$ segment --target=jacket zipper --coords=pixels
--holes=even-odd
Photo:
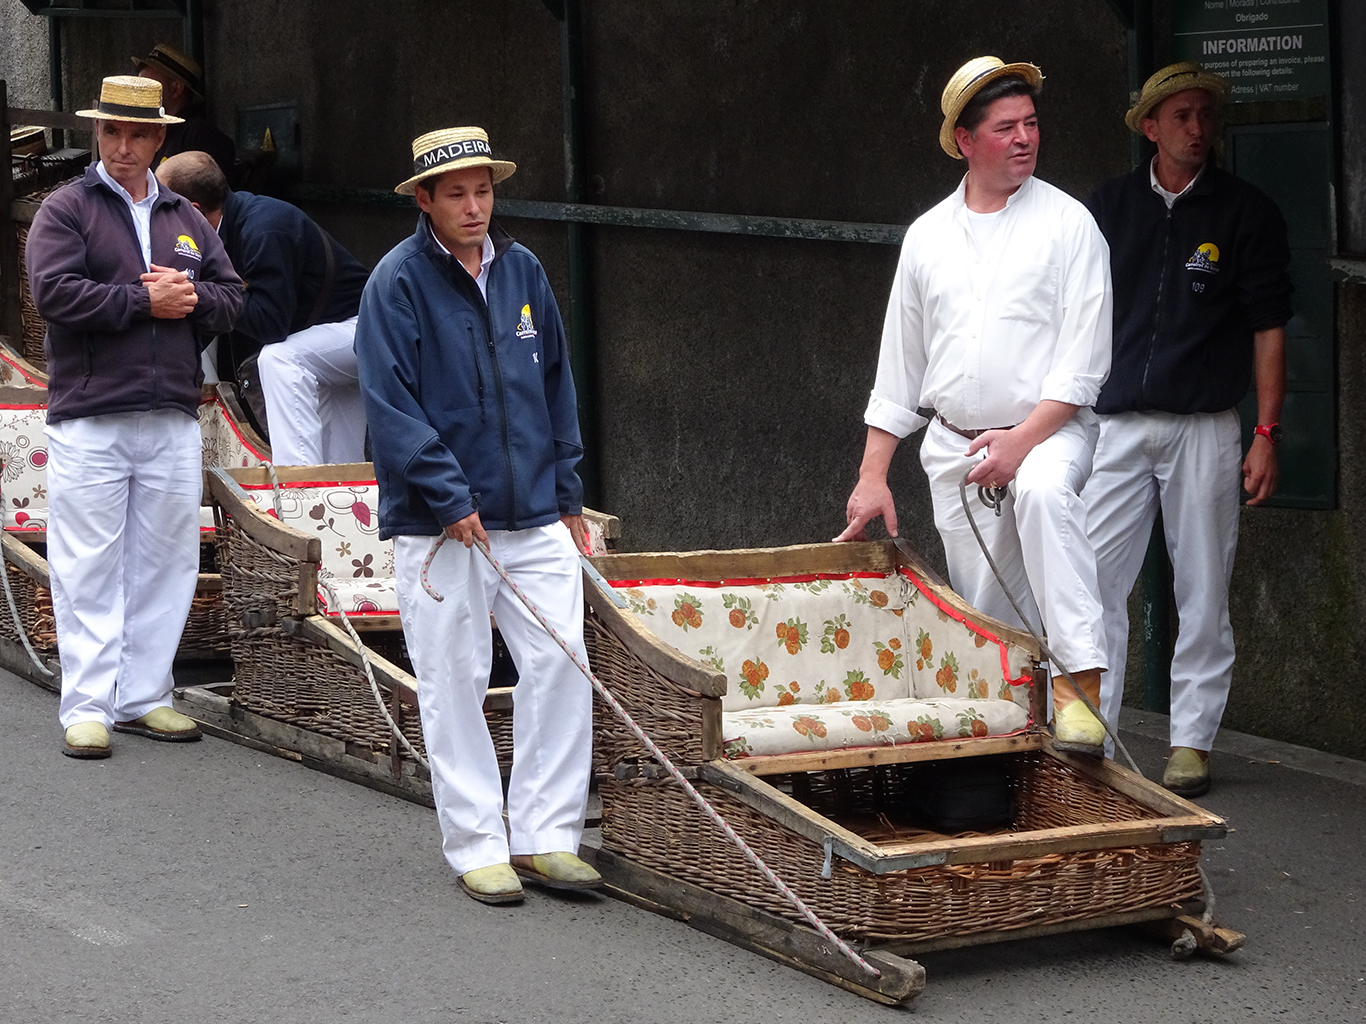
[[[487,344],[490,355],[499,404],[502,448],[507,476],[510,501],[509,513],[511,518],[507,529],[514,530],[519,528],[516,520],[517,510],[516,486],[511,456],[506,397],[501,369],[496,353],[490,312],[485,301],[483,308],[488,340]]]
[[[467,322],[466,326],[469,337],[472,355],[477,377],[477,390],[478,400],[481,412],[481,422],[486,421],[486,414],[484,390],[484,385],[477,343],[475,339],[472,325]]]
[[[155,410],[160,407],[158,370],[156,353],[157,345],[157,332],[155,318],[151,324],[152,329],[149,349],[152,390],[152,406]]]
[[[1168,268],[1168,259],[1172,237],[1173,211],[1170,207],[1167,211],[1163,250],[1159,268],[1159,277],[1155,301],[1155,309],[1153,327],[1150,337],[1140,388],[1140,400],[1144,405],[1148,405],[1148,378],[1156,347],[1156,343],[1161,317],[1161,305]]]

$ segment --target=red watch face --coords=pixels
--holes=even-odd
[[[1269,426],[1258,425],[1255,432],[1267,437],[1273,444],[1277,444],[1281,441],[1283,434],[1283,428],[1278,424],[1274,424]]]

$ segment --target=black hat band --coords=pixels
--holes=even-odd
[[[164,51],[159,48],[155,48],[152,53],[144,62],[153,61],[161,63],[168,69],[189,83],[192,88],[199,83],[199,76]]]
[[[114,103],[101,99],[97,106],[98,112],[118,118],[157,119],[165,117],[164,108],[160,107],[155,108]]]

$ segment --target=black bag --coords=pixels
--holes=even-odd
[[[1010,788],[1010,779],[1006,761],[995,757],[970,757],[917,764],[906,783],[905,810],[908,816],[919,824],[940,832],[986,831],[1009,826],[1014,819],[1014,803]]]

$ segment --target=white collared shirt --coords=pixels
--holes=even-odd
[[[483,243],[480,270],[475,280],[481,294],[487,304],[487,284],[489,267],[494,257],[494,245],[486,233]],[[440,249],[448,255],[453,255],[444,245],[436,235],[429,225],[429,230],[434,241]]]
[[[1150,180],[1153,190],[1164,200],[1166,207],[1171,210],[1176,200],[1190,191],[1202,176],[1208,161],[1201,168],[1186,186],[1179,192],[1174,193],[1167,190],[1161,185],[1157,177],[1156,172],[1158,157],[1154,155],[1150,167]]]
[[[1008,200],[989,238],[976,245],[964,198],[966,177],[956,192],[912,223],[903,244],[885,318],[876,380],[864,422],[904,438],[927,423],[916,409],[931,408],[962,429],[982,429],[1020,424],[1042,399],[1090,407],[1110,371],[1112,301],[1108,247],[1091,214],[1077,200],[1032,176]]]
[[[147,173],[148,186],[146,195],[142,201],[134,201],[129,192],[109,175],[101,160],[96,166],[96,171],[101,180],[123,198],[130,208],[136,232],[144,257],[144,262],[149,272],[151,265],[150,219],[152,210],[159,196],[158,181],[149,169]]]

